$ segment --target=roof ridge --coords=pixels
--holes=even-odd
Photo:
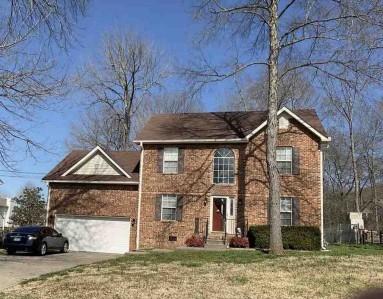
[[[153,142],[158,141],[185,141],[190,142],[200,140],[204,142],[213,141],[217,142],[226,141],[244,141],[239,139],[249,135],[256,128],[267,122],[267,110],[254,110],[250,111],[203,112],[162,114],[153,115],[137,135],[134,142],[145,141]],[[314,108],[304,108],[291,110],[283,106],[278,112],[289,113],[296,118],[324,136],[328,136]]]
[[[212,111],[194,112],[190,112],[170,113],[157,113],[152,115],[151,117],[163,116],[192,115],[214,114],[217,113],[265,113],[269,110],[236,110],[232,111]],[[288,108],[289,110],[293,112],[300,111],[309,111],[316,112],[315,108],[304,108],[292,109]]]

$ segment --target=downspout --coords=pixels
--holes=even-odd
[[[140,156],[139,178],[139,184],[138,203],[137,213],[136,232],[136,250],[139,250],[140,238],[140,215],[141,209],[142,189],[142,185],[143,169],[144,157],[144,153],[143,142],[140,142],[141,151]]]
[[[49,220],[49,216],[50,202],[51,190],[49,182],[47,182],[48,190],[47,206],[46,209],[46,226],[50,225],[49,224],[48,222]]]
[[[323,183],[323,151],[321,147],[320,152],[320,193],[321,217],[320,221],[321,241],[321,248],[322,250],[326,250],[324,243],[324,211],[323,202],[324,198]]]

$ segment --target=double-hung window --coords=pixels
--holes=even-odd
[[[162,195],[161,210],[161,220],[176,220],[177,202],[177,196],[175,195]]]
[[[178,148],[174,147],[166,147],[168,148],[164,148],[163,157],[163,173],[174,174],[178,173],[178,163],[179,153]]]
[[[292,174],[292,147],[277,147],[276,154],[277,166],[280,174]]]
[[[292,208],[293,202],[292,198],[288,197],[282,197],[280,200],[280,211],[281,225],[286,226],[291,226],[292,224]]]
[[[235,165],[234,158],[235,160],[234,152],[230,149],[226,148],[222,148],[215,151],[214,158],[213,182],[216,184],[234,184],[234,163]]]

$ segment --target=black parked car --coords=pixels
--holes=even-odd
[[[25,227],[20,227],[9,233],[5,235],[4,242],[4,247],[7,251],[8,254],[12,254],[18,251],[25,251],[37,253],[41,255],[45,255],[48,251],[53,250],[60,251],[64,253],[68,252],[69,248],[69,244],[68,239],[64,237],[54,229],[49,227],[35,226],[23,226]]]

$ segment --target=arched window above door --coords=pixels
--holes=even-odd
[[[213,182],[216,184],[233,184],[234,182],[235,157],[234,153],[231,149],[227,148],[220,148],[215,151],[214,156],[214,165]]]

